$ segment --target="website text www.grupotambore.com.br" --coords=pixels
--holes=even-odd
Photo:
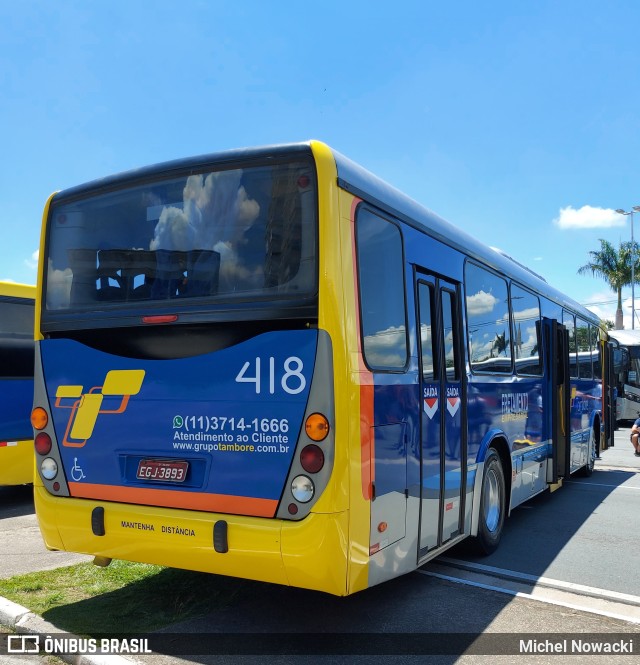
[[[260,432],[249,435],[215,435],[199,433],[188,435],[184,435],[178,440],[174,439],[172,444],[174,450],[188,452],[218,452],[227,453],[231,452],[285,454],[289,452],[289,436],[282,434],[266,434]]]

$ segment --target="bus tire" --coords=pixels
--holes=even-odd
[[[494,552],[499,544],[504,524],[506,504],[506,493],[503,467],[499,456],[495,449],[490,448],[485,459],[482,485],[478,531],[476,539],[476,548],[480,554],[488,555]]]

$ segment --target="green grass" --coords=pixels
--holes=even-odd
[[[241,580],[144,564],[114,561],[108,568],[98,568],[89,562],[58,569],[16,576],[0,582],[0,595],[26,607],[64,631],[84,635],[103,633],[137,633],[154,631],[176,622],[204,615],[226,605],[244,585]]]

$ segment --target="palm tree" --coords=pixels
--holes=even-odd
[[[591,259],[588,263],[578,269],[578,274],[589,274],[603,278],[610,288],[617,293],[616,329],[623,329],[622,288],[631,284],[632,280],[631,264],[635,257],[634,275],[636,282],[640,277],[640,266],[638,260],[638,242],[621,242],[618,252],[609,241],[599,239],[601,246],[600,251],[589,251]]]

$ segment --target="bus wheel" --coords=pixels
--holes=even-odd
[[[494,449],[490,448],[487,453],[484,466],[484,474],[482,484],[478,533],[476,540],[476,549],[482,554],[489,555],[497,549],[501,537],[505,516],[505,483],[503,470],[499,455]]]

